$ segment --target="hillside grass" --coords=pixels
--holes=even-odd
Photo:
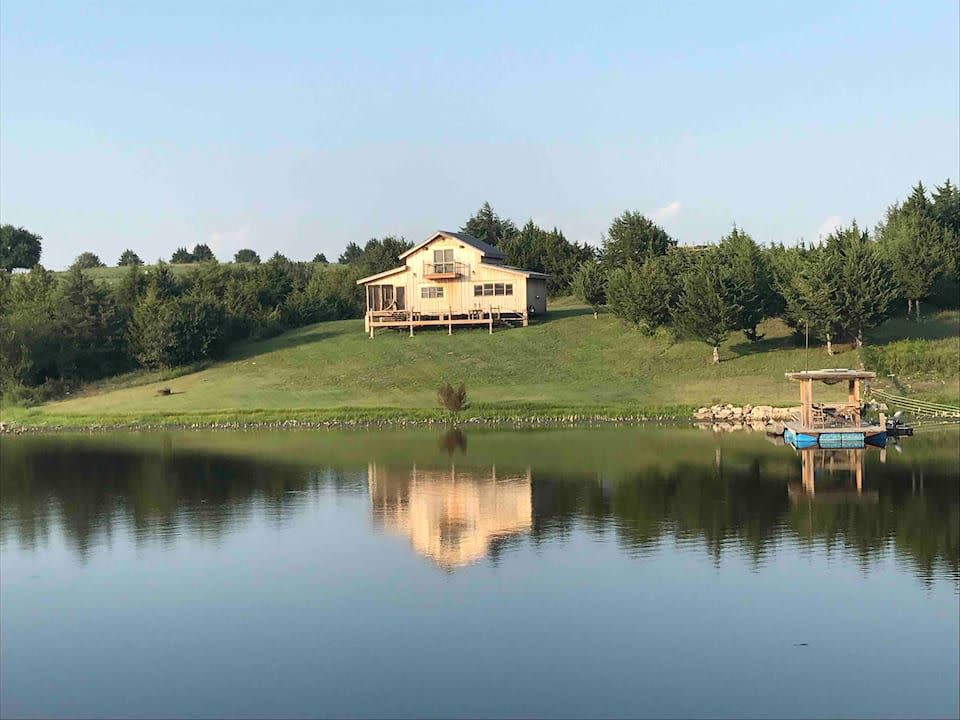
[[[3,419],[27,425],[152,424],[350,420],[432,419],[446,417],[438,408],[435,391],[441,382],[466,382],[471,406],[464,416],[496,418],[526,417],[684,415],[698,406],[714,403],[796,405],[797,387],[785,380],[783,372],[811,367],[857,367],[858,353],[843,344],[831,358],[818,346],[806,352],[779,320],[767,320],[761,328],[766,338],[753,345],[736,332],[722,348],[720,366],[712,366],[707,344],[674,338],[666,329],[649,336],[604,313],[596,320],[588,309],[566,298],[553,302],[547,317],[527,328],[499,329],[491,336],[486,329],[421,330],[412,339],[404,332],[382,331],[373,339],[364,334],[362,320],[326,322],[298,329],[265,341],[237,345],[227,358],[186,374],[140,372],[91,385],[72,397],[33,408],[3,407]],[[942,369],[942,357],[960,357],[960,312],[941,311],[920,324],[894,319],[867,338],[879,353],[905,340],[922,338],[918,353],[937,355],[935,367]],[[911,392],[942,402],[959,404],[960,373],[927,372],[921,359],[917,374],[909,379]],[[879,383],[896,392],[906,390],[899,378],[881,378]],[[817,396],[828,400],[842,392],[834,387]],[[155,394],[163,386],[173,390],[169,397]]]

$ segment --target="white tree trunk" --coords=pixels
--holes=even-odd
[[[913,308],[913,303],[912,299],[908,299],[908,311],[907,318],[909,319],[910,315],[912,314]]]
[[[719,346],[713,346],[713,364],[716,365],[720,363],[719,350]]]
[[[826,337],[826,348],[828,356],[833,356],[834,354],[833,352],[831,336],[828,334]]]
[[[596,310],[594,310],[594,318],[597,319],[598,319],[598,311]]]
[[[914,301],[915,302],[916,320],[919,323],[921,320],[920,305],[920,301],[919,299]]]
[[[863,345],[863,339],[862,330],[858,330],[856,338],[856,346],[857,350],[861,349]]]

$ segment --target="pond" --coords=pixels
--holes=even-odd
[[[919,433],[885,449],[795,452],[756,433],[718,434],[686,428],[649,426],[560,429],[381,430],[5,436],[0,441],[0,712],[4,716],[476,716],[639,717],[956,716],[960,710],[960,433],[956,427]]]

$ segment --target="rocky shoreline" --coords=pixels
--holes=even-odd
[[[800,412],[800,406],[784,407],[776,407],[768,405],[751,405],[737,406],[730,404],[718,404],[708,407],[699,407],[693,418],[697,427],[722,432],[740,430],[748,430],[761,431],[773,434],[783,434],[783,422],[794,419]]]

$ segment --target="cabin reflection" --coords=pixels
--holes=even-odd
[[[490,554],[493,548],[505,540],[528,532],[532,526],[531,475],[529,468],[520,473],[501,474],[496,468],[459,468],[453,465],[447,468],[425,468],[399,469],[376,464],[368,464],[369,494],[374,521],[386,529],[408,536],[415,551],[431,560],[444,570],[454,570],[474,562]]]
[[[861,502],[878,503],[879,497],[877,490],[864,489],[864,449],[825,449],[811,448],[799,451],[801,456],[801,479],[799,483],[794,481],[788,485],[788,492],[791,500],[812,500],[823,503]]]

